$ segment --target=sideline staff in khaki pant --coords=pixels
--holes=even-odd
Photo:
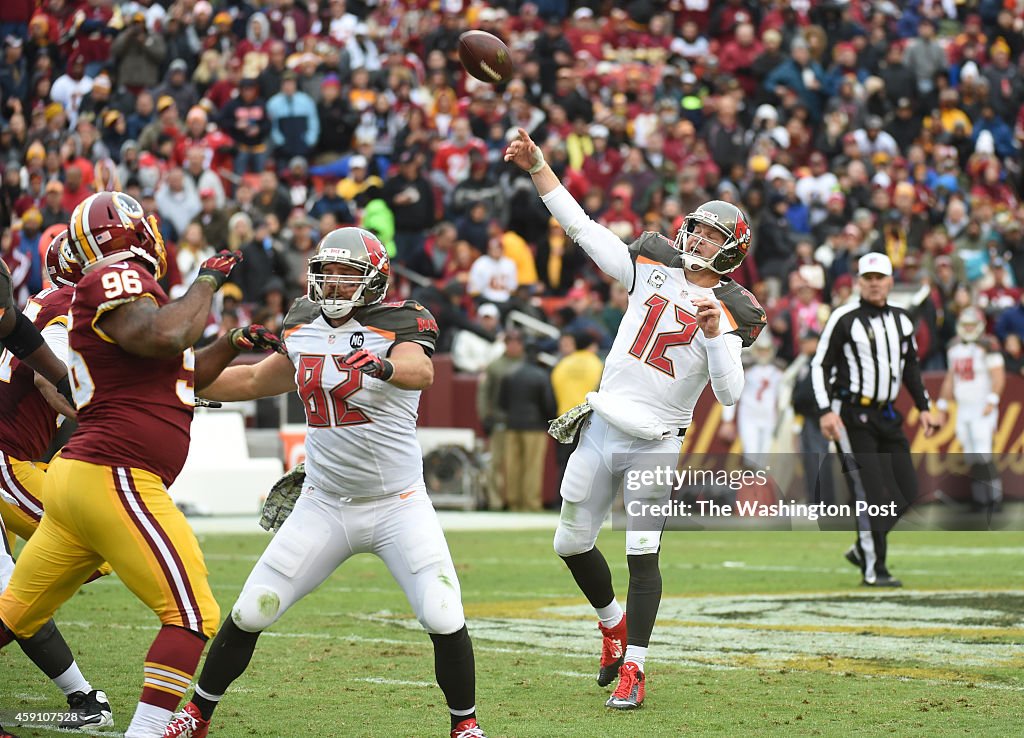
[[[504,433],[506,498],[510,511],[538,511],[542,509],[543,476],[549,441],[547,434],[548,420],[556,416],[556,405],[548,371],[536,364],[531,355],[526,360],[508,372],[502,379],[498,396],[498,405],[505,413],[507,428]]]

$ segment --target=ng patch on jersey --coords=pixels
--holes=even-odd
[[[659,270],[654,270],[648,278],[648,282],[653,288],[658,289],[664,286],[667,276],[665,273]]]

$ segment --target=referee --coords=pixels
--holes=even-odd
[[[886,566],[886,535],[917,496],[917,481],[909,450],[909,442],[902,430],[903,417],[892,406],[899,393],[901,383],[906,385],[920,413],[927,437],[939,429],[938,416],[929,411],[929,398],[922,380],[914,335],[916,325],[905,310],[888,303],[887,298],[893,286],[892,265],[887,255],[871,252],[860,259],[858,265],[860,301],[852,301],[834,311],[825,326],[812,363],[812,380],[817,404],[821,413],[820,428],[826,439],[835,440],[848,463],[843,464],[855,499],[874,507],[895,504],[896,515],[857,515],[857,541],[846,553],[846,558],[861,569],[864,585],[876,587],[900,587],[903,583],[892,577]]]

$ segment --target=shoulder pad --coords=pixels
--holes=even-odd
[[[682,258],[680,252],[676,250],[672,242],[660,233],[652,232],[643,232],[639,238],[629,245],[628,251],[634,263],[656,263],[664,266],[679,268],[683,266]]]
[[[721,286],[714,288],[714,293],[721,305],[727,321],[733,327],[729,332],[739,335],[743,342],[744,348],[752,345],[766,324],[766,314],[752,293],[742,287],[731,279],[723,278]]]
[[[287,332],[309,323],[316,319],[320,314],[320,306],[304,297],[300,297],[294,301],[284,320],[282,332]]]
[[[429,311],[416,301],[410,300],[402,302],[384,303],[359,309],[354,317],[362,324],[379,332],[393,335],[395,344],[410,341],[421,344],[431,354],[439,333],[437,322]]]
[[[998,340],[994,337],[990,335],[983,335],[979,342],[984,351],[988,353],[1001,353],[1001,346]]]

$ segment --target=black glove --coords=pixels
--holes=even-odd
[[[283,341],[273,333],[261,325],[254,324],[241,328],[235,328],[228,333],[229,342],[239,351],[252,352],[259,352],[271,350],[287,357],[287,350]]]
[[[216,291],[224,284],[232,270],[243,258],[241,253],[227,250],[222,250],[202,263],[196,281],[208,280]]]
[[[382,358],[371,352],[364,349],[358,349],[352,351],[343,358],[343,364],[347,367],[358,370],[370,376],[386,382],[394,375],[394,366],[389,360]]]

